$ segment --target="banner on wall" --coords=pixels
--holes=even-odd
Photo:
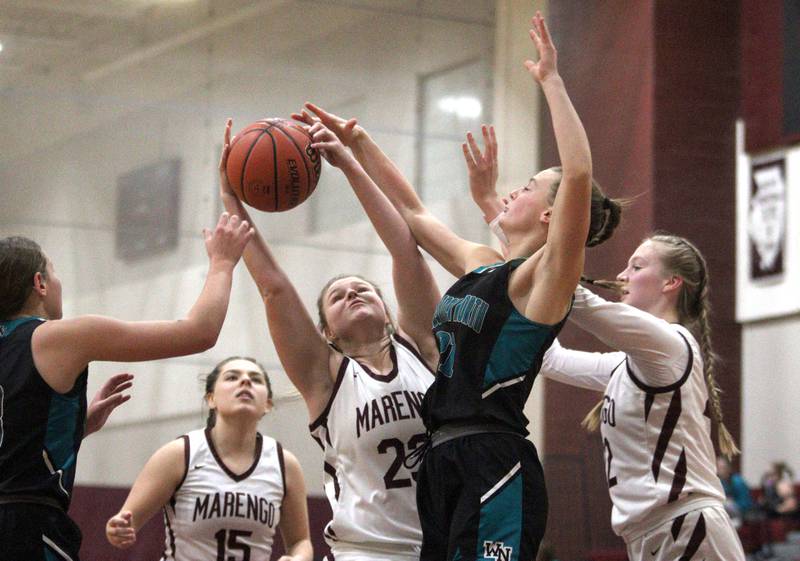
[[[800,221],[800,147],[788,148],[766,154],[749,155],[744,152],[743,128],[740,123],[737,128],[737,321],[746,322],[778,317],[800,312]]]

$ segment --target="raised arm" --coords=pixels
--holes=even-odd
[[[329,162],[342,170],[376,231],[392,257],[393,283],[398,302],[398,321],[400,329],[408,335],[418,347],[431,368],[435,368],[438,358],[438,350],[431,332],[432,318],[440,297],[438,289],[430,269],[418,249],[416,241],[405,222],[383,193],[367,174],[363,168],[332,131],[319,122],[309,128],[316,147]],[[406,180],[395,167],[397,174],[382,178],[395,184]]]
[[[128,322],[101,316],[83,316],[72,319],[49,321],[35,330],[32,340],[32,350],[35,364],[45,380],[55,391],[66,392],[73,386],[78,375],[94,360],[125,362],[144,361],[186,355],[204,351],[215,344],[226,315],[230,294],[233,270],[249,240],[254,236],[250,224],[224,212],[213,232],[204,231],[205,243],[209,258],[209,268],[204,289],[184,320]]]
[[[304,398],[311,417],[315,418],[322,412],[332,391],[334,375],[338,371],[341,355],[330,350],[326,340],[318,330],[291,281],[276,261],[262,235],[254,225],[255,235],[244,251],[244,261],[249,272],[256,284],[265,306],[270,335],[282,365],[290,379]],[[232,121],[228,119],[225,129],[223,147],[219,166],[221,199],[226,209],[249,219],[248,213],[244,206],[236,197],[228,182],[225,170],[230,147],[230,136]]]
[[[625,354],[621,352],[603,353],[578,351],[562,347],[557,338],[545,354],[539,374],[546,378],[569,385],[597,391],[604,391],[615,368],[625,360]]]
[[[623,303],[610,302],[579,285],[576,291],[570,320],[579,327],[591,333],[603,343],[628,355],[635,374],[647,385],[655,387],[667,386],[679,380],[685,371],[689,357],[689,350],[686,343],[677,330],[667,322],[649,313]],[[693,359],[700,360],[700,356]]]
[[[279,525],[286,553],[277,561],[313,561],[313,550],[310,538],[306,488],[301,467],[296,457],[289,452],[284,450],[286,477],[286,486],[285,495],[281,507],[281,513]]]
[[[148,461],[137,478],[124,504],[118,513],[109,519],[106,526],[106,536],[109,542],[116,547],[125,549],[135,544],[137,531],[163,506],[167,503],[185,476],[184,454],[187,444],[184,437],[168,443],[158,450]]]
[[[462,239],[436,218],[425,208],[412,186],[395,165],[366,132],[352,120],[345,121],[312,104],[306,104],[306,108],[317,116],[322,123],[339,137],[345,145],[351,148],[355,157],[369,176],[383,192],[408,225],[418,244],[446,269],[454,275],[459,277],[478,266],[502,260],[500,255],[491,248]],[[292,116],[308,123],[314,121],[307,111]]]
[[[557,321],[566,313],[575,287],[580,277],[584,263],[585,243],[589,229],[592,165],[589,143],[583,126],[567,94],[563,81],[557,71],[557,54],[546,25],[541,15],[537,11],[530,34],[540,55],[538,62],[526,61],[526,67],[535,80],[540,84],[550,111],[562,169],[562,179],[554,202],[546,241],[541,259],[536,262],[534,272],[535,281],[527,306],[526,315],[546,322]]]

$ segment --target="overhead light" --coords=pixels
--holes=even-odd
[[[477,98],[470,96],[447,96],[440,99],[438,103],[439,109],[446,113],[454,114],[460,118],[476,118],[480,116],[482,112],[482,104]]]
[[[1,42],[0,44],[0,51],[1,53],[3,49],[3,45]]]

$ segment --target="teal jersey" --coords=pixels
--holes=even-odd
[[[516,310],[508,295],[508,285],[511,272],[525,260],[515,259],[508,262],[478,268],[459,279],[447,292],[438,305],[433,320],[433,331],[439,347],[440,357],[436,378],[423,400],[423,414],[427,429],[434,432],[443,425],[451,423],[482,423],[501,424],[513,431],[527,436],[528,420],[522,412],[545,353],[556,337],[566,318],[553,326],[530,321]]]
[[[55,391],[42,379],[34,363],[31,348],[31,339],[34,332],[45,321],[38,318],[25,318],[18,320],[0,322],[0,497],[18,497],[54,499],[66,510],[69,506],[75,474],[77,454],[84,434],[87,407],[86,392],[88,369],[81,373],[72,389],[63,395]]]

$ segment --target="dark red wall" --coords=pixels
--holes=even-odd
[[[746,131],[745,138],[746,150],[750,153],[772,149],[800,140],[796,135],[787,134],[783,129],[784,101],[783,97],[784,29],[784,0],[743,0],[741,4],[742,16],[741,36],[742,40],[742,115],[745,121]]]
[[[708,2],[559,0],[548,4],[548,19],[558,50],[560,72],[588,133],[592,149],[595,177],[611,197],[635,197],[613,239],[587,253],[586,272],[592,277],[613,278],[645,235],[659,228],[692,238],[708,258],[712,280],[715,340],[726,364],[719,377],[725,392],[724,407],[728,425],[734,435],[739,435],[740,331],[734,320],[735,262],[735,120],[738,111],[739,85],[738,9],[736,3]],[[625,547],[610,529],[610,509],[599,436],[586,434],[578,424],[599,398],[598,394],[549,382],[545,383],[545,467],[550,500],[550,515],[546,540],[561,561],[584,561],[592,551]],[[542,168],[558,163],[558,158],[547,109],[543,108],[541,153]],[[604,350],[593,337],[568,326],[560,339],[565,345],[588,350]]]

